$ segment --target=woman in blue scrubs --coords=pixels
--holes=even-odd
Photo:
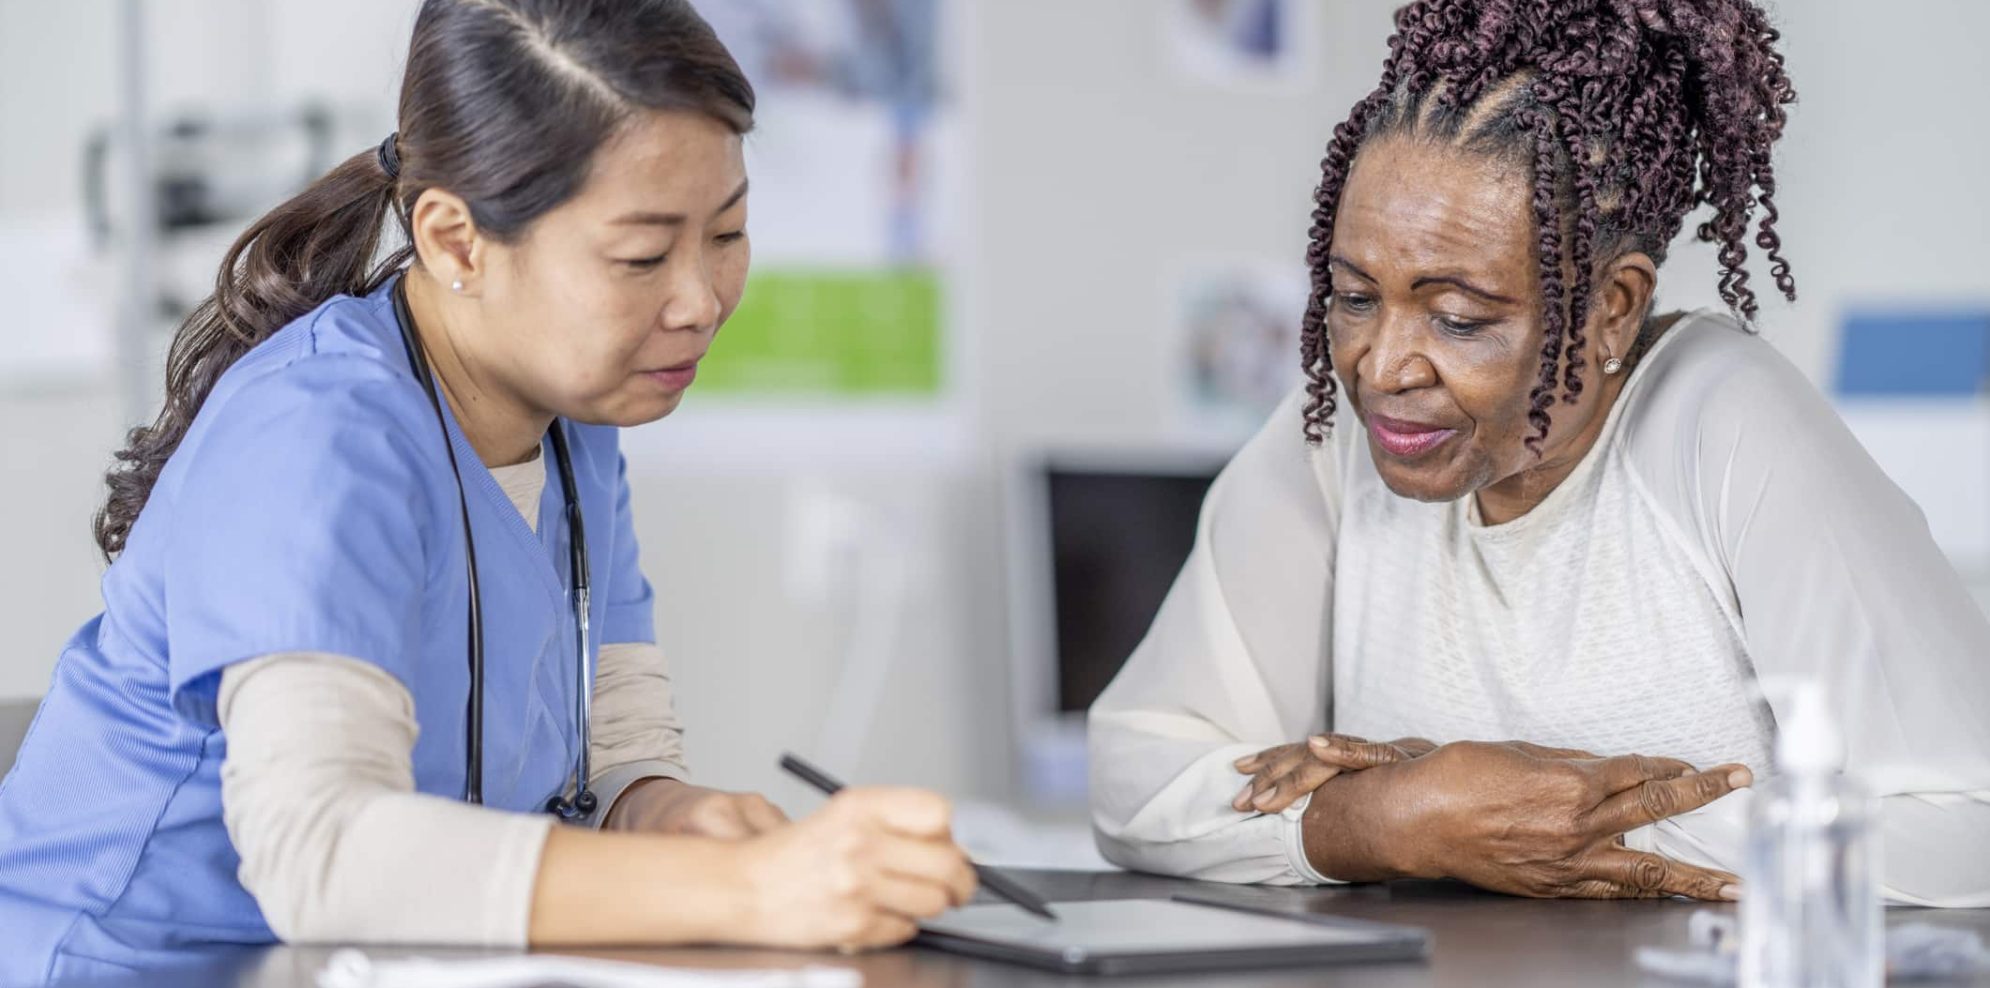
[[[413,34],[394,137],[352,158],[247,230],[172,346],[164,411],[121,452],[97,535],[112,564],[102,583],[106,608],[71,640],[14,769],[0,785],[0,986],[143,968],[206,946],[294,940],[543,944],[719,942],[842,948],[895,944],[973,889],[939,797],[911,790],[851,790],[794,824],[757,796],[579,770],[581,749],[657,749],[623,766],[672,760],[660,664],[610,679],[611,657],[652,655],[651,592],[639,564],[617,431],[670,414],[741,293],[748,264],[742,136],[752,124],[753,92],[713,33],[684,0],[424,0]],[[554,827],[545,809],[591,779],[599,808],[564,806],[579,825]],[[392,222],[409,244],[375,264],[382,229]],[[580,730],[590,695],[596,747]],[[643,723],[604,741],[606,726]]]

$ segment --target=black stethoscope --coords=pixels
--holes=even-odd
[[[468,663],[470,684],[466,720],[466,776],[464,798],[469,803],[482,803],[484,653],[479,582],[467,499],[436,381],[424,354],[407,300],[404,275],[392,289],[393,306],[411,369],[425,389],[440,428],[456,482],[465,541],[468,588]],[[544,808],[568,821],[592,816],[598,806],[595,794],[588,789],[592,668],[589,647],[590,574],[582,514],[564,430],[557,419],[548,431],[565,500],[565,512],[570,538],[571,601],[575,620],[577,657],[575,710],[579,743],[575,769],[575,794],[570,798],[555,794]]]

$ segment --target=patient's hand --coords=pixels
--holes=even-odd
[[[1344,734],[1323,734],[1310,737],[1306,743],[1276,746],[1233,763],[1239,772],[1253,777],[1233,800],[1232,807],[1240,812],[1279,813],[1338,774],[1399,762],[1430,753],[1439,746],[1424,738],[1405,738],[1383,744]],[[1506,741],[1501,745],[1542,758],[1596,759],[1602,757],[1584,750],[1544,746],[1522,741]]]
[[[1423,738],[1406,738],[1383,744],[1345,734],[1320,734],[1304,742],[1273,747],[1234,762],[1235,769],[1252,777],[1233,800],[1232,808],[1240,812],[1279,813],[1338,774],[1407,760],[1430,752],[1438,746]]]
[[[1461,741],[1417,757],[1336,775],[1306,809],[1304,829],[1307,855],[1323,875],[1359,882],[1401,877],[1454,878],[1494,891],[1534,897],[1647,898],[1680,895],[1715,901],[1737,897],[1735,876],[1624,848],[1620,836],[1633,829],[1697,809],[1753,782],[1747,768],[1731,764],[1700,772],[1681,761],[1635,755],[1606,758],[1570,758],[1551,748]]]
[[[696,786],[673,779],[658,778],[640,781],[626,789],[609,810],[603,829],[708,837],[722,839],[745,839],[773,830],[789,822],[785,814],[758,793],[736,793]]]

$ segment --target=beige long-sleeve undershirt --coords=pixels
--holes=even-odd
[[[237,876],[258,902],[272,930],[285,941],[523,946],[526,938],[533,887],[551,816],[494,810],[414,791],[412,753],[418,729],[410,691],[379,666],[353,657],[309,652],[266,655],[223,670],[217,712],[229,744],[222,768],[224,822],[242,861]],[[665,655],[652,643],[602,644],[596,669],[590,750],[593,788],[601,798],[597,825],[627,786],[647,777],[685,778],[681,725],[675,715]],[[525,519],[535,526],[547,472],[538,459],[491,471]]]

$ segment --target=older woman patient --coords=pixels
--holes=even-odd
[[[1722,296],[1744,321],[1757,312],[1745,265],[1751,232],[1783,294],[1795,295],[1776,231],[1771,151],[1794,95],[1762,11],[1744,0],[1425,0],[1401,10],[1380,85],[1336,131],[1325,158],[1309,252],[1314,291],[1304,322],[1305,389],[1282,406],[1211,488],[1192,555],[1143,644],[1091,712],[1094,817],[1101,849],[1122,866],[1225,881],[1292,883],[1445,876],[1529,896],[1734,898],[1747,786],[1768,768],[1777,712],[1756,684],[1792,674],[1820,679],[1842,709],[1849,768],[1882,795],[1884,887],[1896,902],[1990,906],[1990,627],[1930,538],[1919,512],[1867,457],[1818,393],[1771,347],[1728,313],[1654,314],[1659,264],[1690,209],[1713,207],[1698,235],[1719,246]]]

